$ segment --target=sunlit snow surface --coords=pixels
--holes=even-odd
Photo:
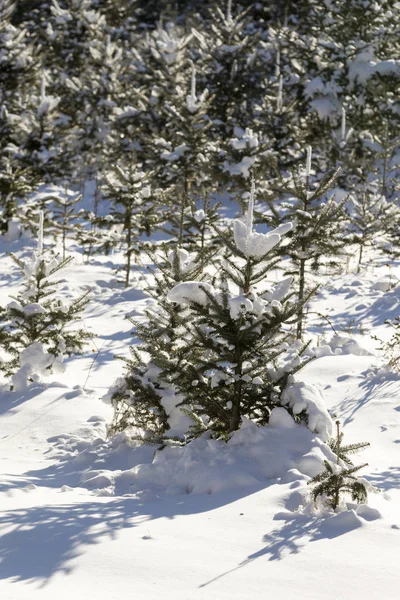
[[[67,298],[91,285],[94,297],[85,314],[84,325],[96,334],[85,355],[66,361],[66,371],[23,392],[0,392],[0,594],[6,600],[43,600],[68,597],[124,600],[129,597],[155,599],[263,599],[274,593],[288,599],[398,598],[398,552],[400,541],[400,376],[386,369],[369,331],[362,334],[359,324],[385,340],[391,335],[384,319],[396,317],[400,311],[399,267],[376,260],[358,274],[325,274],[318,279],[323,285],[309,312],[325,314],[336,331],[324,320],[310,314],[307,325],[321,356],[300,372],[302,381],[319,389],[315,402],[322,397],[333,417],[341,420],[346,442],[369,441],[372,445],[353,459],[370,463],[361,474],[382,491],[370,495],[368,506],[347,505],[336,514],[317,510],[309,503],[307,483],[331,452],[316,434],[297,424],[280,408],[274,413],[269,426],[262,429],[247,421],[226,445],[204,436],[186,447],[168,447],[155,453],[153,446],[135,446],[125,435],[106,441],[106,425],[111,419],[111,409],[99,400],[122,371],[123,365],[112,356],[127,353],[132,339],[127,314],[140,318],[150,301],[140,289],[139,275],[133,276],[131,288],[121,288],[112,270],[123,260],[120,255],[94,257],[89,266],[77,252],[75,264],[63,271],[61,287]],[[5,251],[12,250],[24,255],[34,243],[2,240],[0,302],[3,306],[19,287],[16,271]]]

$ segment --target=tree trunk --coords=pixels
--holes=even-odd
[[[236,364],[235,371],[235,375],[237,378],[234,385],[234,394],[232,400],[232,406],[230,424],[229,429],[229,433],[235,431],[239,428],[241,417],[242,384],[241,375],[242,377],[242,358],[240,348],[237,347],[235,352],[236,356],[235,358]]]
[[[235,395],[232,402],[233,404],[232,409],[229,429],[229,433],[236,431],[239,427],[241,418],[240,405],[240,397],[241,395],[240,390],[235,391]],[[236,383],[235,386],[236,389]]]
[[[131,247],[132,239],[132,223],[131,218],[132,216],[130,210],[127,216],[128,217],[127,222],[127,261],[126,268],[125,287],[128,287],[129,283],[131,264],[131,255],[132,251]]]
[[[360,247],[359,258],[357,270],[357,273],[360,273],[360,269],[363,256],[363,249],[364,247],[361,243]]]
[[[305,268],[306,260],[301,258],[299,268],[299,300],[301,303],[304,299],[305,279]],[[301,339],[303,331],[303,320],[304,316],[303,309],[303,304],[299,309],[299,314],[298,312],[299,320],[297,326],[297,339]]]

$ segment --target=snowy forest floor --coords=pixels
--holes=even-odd
[[[6,600],[42,600],[71,597],[121,600],[127,597],[182,600],[209,599],[260,599],[278,592],[284,599],[398,599],[398,552],[400,537],[400,376],[381,367],[385,362],[372,335],[388,340],[391,333],[384,320],[400,315],[400,265],[391,265],[371,254],[371,262],[357,275],[353,264],[348,274],[322,274],[318,280],[323,284],[309,311],[326,315],[339,335],[335,337],[329,323],[315,315],[309,317],[308,329],[315,341],[331,343],[332,355],[313,360],[298,377],[319,386],[329,409],[342,423],[346,442],[370,441],[371,445],[354,463],[369,462],[362,475],[381,490],[369,496],[368,507],[352,507],[336,514],[318,515],[301,508],[307,488],[305,473],[311,472],[320,447],[312,434],[303,427],[293,430],[268,427],[258,433],[249,423],[223,449],[221,442],[198,440],[191,449],[175,449],[164,459],[160,451],[152,464],[154,448],[147,446],[135,448],[122,436],[113,441],[105,441],[106,426],[113,414],[100,399],[124,368],[113,356],[128,353],[132,327],[124,316],[141,314],[148,300],[135,281],[126,290],[116,281],[115,271],[121,256],[94,256],[88,265],[79,253],[62,276],[65,295],[92,287],[93,299],[85,312],[84,325],[96,335],[84,355],[69,359],[66,372],[45,383],[32,385],[26,393],[0,392],[0,595]],[[33,244],[2,241],[0,249],[0,302],[3,306],[19,286],[15,266],[5,252],[12,250],[23,256]]]

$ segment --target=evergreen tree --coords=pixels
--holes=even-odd
[[[127,66],[122,43],[111,40],[111,36],[108,32],[101,38],[92,43],[90,49],[90,59],[76,84],[75,94],[79,99],[79,108],[76,118],[77,125],[74,143],[76,153],[85,160],[87,178],[101,177],[102,173],[107,171],[108,166],[120,158],[115,153],[115,148],[119,144],[118,135],[114,125],[122,112],[120,105],[120,97],[125,95],[124,77]]]
[[[1,326],[0,335],[0,345],[10,358],[0,363],[0,369],[8,376],[13,376],[13,385],[18,386],[34,379],[39,375],[61,367],[64,357],[82,351],[84,343],[93,336],[83,329],[71,329],[70,325],[78,320],[81,313],[89,301],[89,290],[68,304],[56,293],[59,282],[52,277],[70,262],[71,258],[60,260],[43,252],[42,229],[39,238],[38,249],[29,260],[24,261],[13,254],[11,256],[23,275],[22,289],[7,306],[0,311]]]
[[[212,100],[206,89],[199,95],[196,83],[196,70],[194,64],[189,78],[184,89],[177,85],[175,92],[162,106],[162,111],[165,116],[163,128],[158,142],[161,152],[160,157],[166,163],[159,177],[168,184],[174,184],[179,192],[187,195],[191,193],[195,199],[199,189],[209,191],[211,184],[217,148],[213,142],[211,133],[213,124],[208,114]]]
[[[227,0],[224,6],[217,6],[210,9],[209,15],[204,24],[204,28],[199,35],[202,70],[206,79],[206,85],[214,99],[211,114],[212,119],[216,119],[223,137],[231,135],[236,125],[244,129],[250,125],[252,105],[256,98],[261,98],[265,93],[265,64],[259,54],[260,44],[260,34],[250,16],[254,8],[253,4],[243,11],[235,1]]]
[[[310,9],[304,24],[306,28],[303,35],[308,37],[311,31],[316,33],[316,42],[308,53],[307,59],[308,82],[305,82],[305,93],[310,100],[310,105],[318,114],[321,124],[314,141],[315,147],[320,146],[329,126],[329,121],[340,127],[342,107],[345,107],[355,134],[355,139],[361,139],[367,133],[381,136],[385,132],[381,121],[389,123],[390,128],[398,128],[399,103],[395,91],[399,84],[399,74],[392,57],[399,55],[399,40],[396,25],[399,8],[392,0],[384,0],[378,3],[372,0],[349,0],[339,3],[310,0]],[[358,148],[364,158],[369,154],[368,144],[361,143]],[[363,166],[363,179],[367,179],[369,167],[366,162]]]
[[[174,279],[167,279],[162,287],[157,288],[158,300],[168,317],[162,321],[159,312],[148,314],[149,323],[136,327],[143,345],[134,348],[135,362],[128,364],[128,373],[109,394],[118,420],[128,406],[131,425],[136,423],[136,409],[140,415],[140,426],[147,428],[146,418],[154,428],[153,418],[157,417],[157,430],[159,435],[166,432],[169,414],[168,407],[172,407],[174,415],[177,408],[190,415],[195,423],[192,436],[207,428],[217,435],[226,435],[239,428],[242,417],[251,418],[262,424],[266,423],[272,408],[280,404],[280,396],[288,381],[289,376],[297,371],[311,358],[306,344],[296,343],[289,324],[296,322],[300,302],[294,302],[290,290],[291,278],[276,286],[266,280],[267,273],[279,262],[279,258],[269,255],[290,227],[286,225],[266,235],[254,233],[252,227],[254,191],[253,187],[250,202],[247,225],[240,221],[235,221],[235,243],[223,236],[233,256],[227,256],[212,268],[205,268],[201,258],[194,262],[187,252],[179,248],[169,257],[175,270]],[[150,365],[139,361],[141,349],[150,355]],[[143,403],[143,385],[147,394]],[[124,417],[121,423],[125,424],[129,421]]]
[[[161,207],[156,204],[155,190],[150,186],[151,172],[146,172],[142,170],[143,165],[138,162],[134,162],[124,169],[117,165],[112,172],[105,176],[103,187],[103,196],[110,201],[111,205],[108,214],[95,220],[96,224],[106,225],[110,233],[103,237],[102,245],[106,251],[117,245],[122,245],[125,251],[126,258],[124,283],[127,288],[129,284],[132,260],[132,255],[138,251],[138,243],[141,235],[150,236],[163,218]]]
[[[355,467],[347,455],[355,453],[359,450],[370,445],[369,443],[358,443],[342,446],[343,434],[340,430],[340,426],[339,421],[336,421],[337,433],[335,439],[330,440],[329,445],[337,457],[336,464],[324,459],[325,470],[320,473],[311,479],[308,483],[315,486],[312,492],[314,501],[321,496],[326,498],[326,504],[335,510],[339,506],[341,494],[350,494],[353,501],[358,503],[362,503],[367,501],[368,490],[374,489],[365,481],[353,475],[368,464],[366,463]],[[340,462],[344,462],[346,466],[342,466]]]
[[[311,147],[307,147],[307,155],[306,168],[302,175],[294,176],[281,180],[278,193],[284,191],[287,195],[287,200],[280,203],[269,201],[269,206],[272,213],[272,223],[276,225],[286,221],[292,221],[294,225],[289,242],[283,247],[283,253],[291,258],[295,269],[289,272],[297,276],[298,286],[298,297],[302,308],[306,291],[306,275],[308,266],[317,271],[321,262],[329,258],[331,267],[337,265],[337,258],[348,242],[343,234],[344,224],[347,218],[345,210],[346,198],[339,202],[335,201],[334,194],[327,200],[327,193],[335,183],[338,173],[331,175],[327,174],[311,185]],[[304,318],[303,309],[301,308],[297,329],[297,338],[301,339],[303,332]]]
[[[388,341],[384,342],[380,339],[376,337],[373,338],[380,343],[379,350],[382,351],[384,356],[388,359],[388,363],[391,368],[396,371],[399,371],[400,363],[400,317],[396,317],[395,319],[385,321],[385,323],[391,327],[393,331],[392,335]]]
[[[350,240],[359,246],[359,254],[357,268],[357,272],[360,272],[364,252],[367,247],[372,244],[383,246],[382,236],[390,232],[399,223],[400,215],[397,205],[389,201],[376,190],[378,182],[374,182],[365,186],[364,190],[351,196],[350,203],[350,229],[351,233]]]
[[[262,144],[257,133],[249,128],[243,129],[239,127],[235,127],[233,133],[234,136],[226,140],[221,140],[221,164],[220,168],[223,174],[218,177],[226,187],[232,186],[235,190],[239,189],[248,190],[248,182],[252,172],[256,172],[259,174],[262,169],[259,164],[263,162],[263,154],[267,148],[267,144]]]
[[[22,114],[25,103],[37,78],[37,60],[34,54],[34,46],[30,44],[27,30],[23,27],[17,28],[12,23],[12,19],[15,13],[16,7],[15,2],[3,1],[0,7],[0,209],[0,231],[7,231],[9,221],[17,215],[17,209],[18,201],[34,190],[40,182],[40,176],[30,168],[23,165],[21,147],[25,135]]]
[[[52,96],[47,93],[46,75],[42,72],[37,93],[32,95],[21,114],[20,127],[23,133],[19,149],[19,157],[22,164],[25,168],[30,168],[32,172],[36,174],[42,182],[54,182],[61,177],[65,177],[65,168],[60,166],[60,133],[57,126],[60,116],[57,109],[61,97]]]
[[[56,243],[61,236],[62,260],[66,260],[67,244],[67,240],[71,238],[78,241],[82,231],[82,226],[81,222],[82,216],[82,211],[77,212],[76,208],[82,199],[81,193],[75,193],[70,190],[66,189],[63,194],[53,194],[42,197],[41,202],[47,204],[48,208],[45,218],[45,226],[47,220],[47,230],[54,238]]]
[[[272,408],[280,403],[280,395],[287,383],[288,377],[299,369],[309,358],[305,352],[307,344],[293,344],[293,331],[285,325],[296,322],[300,302],[294,302],[290,290],[291,278],[285,280],[275,288],[266,280],[267,274],[280,261],[272,253],[273,248],[280,242],[281,235],[290,229],[289,224],[265,235],[253,232],[252,221],[253,217],[254,183],[253,184],[246,224],[239,220],[235,221],[234,244],[225,239],[233,256],[226,256],[213,283],[181,283],[168,293],[169,300],[183,306],[188,305],[194,317],[186,327],[190,336],[190,341],[177,351],[180,359],[179,373],[170,374],[184,397],[183,405],[198,418],[203,419],[206,428],[220,434],[226,434],[239,428],[242,417],[252,418],[261,423],[266,423]],[[302,302],[309,300],[305,295]]]
[[[153,300],[153,305],[145,311],[146,322],[132,321],[141,345],[131,346],[131,357],[127,359],[123,358],[126,364],[126,373],[110,389],[104,400],[114,407],[114,416],[109,431],[111,435],[126,429],[133,429],[136,435],[140,435],[151,441],[161,441],[165,435],[183,437],[189,426],[189,420],[177,406],[182,400],[175,385],[163,372],[168,358],[187,333],[181,323],[186,313],[182,308],[169,302],[167,298],[167,292],[174,288],[176,284],[188,280],[201,280],[205,277],[203,260],[201,254],[189,254],[185,249],[178,246],[171,250],[165,247],[156,252],[141,246],[154,265],[150,270],[154,282],[147,285],[146,291]]]
[[[190,197],[183,195],[181,202],[181,207],[179,213],[176,209],[176,201],[168,206],[167,223],[161,229],[167,233],[174,236],[179,246],[184,243],[186,249],[190,251],[196,251],[200,253],[203,260],[208,260],[208,255],[207,248],[213,247],[221,245],[221,241],[216,231],[217,225],[221,226],[223,220],[219,212],[221,204],[217,202],[211,205],[208,195],[205,195],[202,206],[199,210],[194,203],[190,201]]]

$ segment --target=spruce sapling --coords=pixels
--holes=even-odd
[[[307,149],[306,164],[303,181],[293,173],[291,179],[281,182],[279,191],[289,194],[289,202],[282,202],[279,206],[269,201],[269,206],[273,216],[270,221],[275,225],[289,220],[295,224],[289,236],[290,242],[286,244],[282,250],[282,254],[286,254],[292,259],[295,269],[287,272],[296,276],[298,283],[298,298],[300,302],[300,310],[297,328],[297,338],[302,339],[304,324],[303,300],[306,294],[306,273],[310,266],[314,271],[318,269],[321,262],[325,257],[329,258],[332,265],[337,265],[337,257],[348,242],[343,233],[343,225],[346,219],[345,205],[348,197],[337,203],[334,196],[326,200],[326,194],[334,186],[339,170],[332,175],[326,175],[311,189],[312,150],[310,145]],[[278,210],[278,206],[283,210],[283,214]]]
[[[179,283],[188,280],[200,280],[204,277],[203,270],[204,261],[201,255],[189,254],[184,248],[178,247],[171,249],[166,247],[158,251],[147,249],[143,244],[143,249],[148,255],[154,266],[150,271],[153,277],[153,283],[147,284],[146,291],[153,300],[153,304],[145,312],[146,322],[130,319],[135,328],[134,332],[141,343],[131,347],[131,354],[129,358],[121,357],[126,365],[125,375],[117,380],[104,398],[105,402],[111,404],[114,409],[113,420],[109,429],[110,436],[129,428],[136,435],[150,441],[160,441],[168,436],[177,436],[182,438],[189,426],[189,420],[177,406],[183,399],[178,393],[172,380],[176,370],[176,353],[186,333],[183,323],[188,313],[167,300],[167,292]]]
[[[267,234],[259,234],[253,231],[253,209],[255,186],[253,180],[246,223],[236,220],[234,224],[234,244],[220,232],[231,253],[219,265],[215,276],[204,282],[184,282],[175,286],[168,294],[168,300],[189,311],[190,317],[182,323],[187,333],[174,352],[174,363],[170,359],[169,375],[183,397],[182,407],[193,414],[196,423],[200,417],[204,427],[217,435],[225,436],[239,428],[243,416],[262,424],[267,423],[272,407],[280,405],[281,395],[290,375],[300,369],[311,357],[306,354],[307,344],[296,343],[290,325],[296,323],[300,303],[292,300],[291,277],[283,281],[275,287],[267,278],[268,272],[281,261],[273,250],[291,227],[289,223]],[[307,301],[309,296],[304,296],[303,302]]]
[[[340,423],[336,420],[336,426],[337,430],[336,437],[329,441],[329,445],[337,458],[335,463],[324,460],[325,469],[320,473],[311,479],[307,484],[314,485],[312,492],[313,499],[316,501],[318,497],[322,496],[326,497],[327,505],[335,510],[339,504],[341,494],[350,494],[353,501],[360,503],[366,502],[370,486],[363,480],[353,475],[368,464],[368,462],[358,466],[354,466],[348,455],[356,453],[357,451],[371,445],[365,442],[346,445],[342,445],[343,434],[340,430]],[[344,462],[347,466],[343,467],[340,463],[340,461]]]
[[[22,289],[5,308],[0,310],[2,324],[0,334],[0,344],[10,358],[0,363],[0,368],[8,377],[13,376],[14,387],[23,385],[40,375],[48,373],[55,369],[62,369],[62,363],[65,357],[82,351],[85,343],[93,335],[82,329],[71,329],[70,325],[78,320],[81,313],[89,301],[90,291],[86,291],[70,303],[65,302],[60,296],[57,289],[59,282],[52,277],[71,262],[71,256],[61,261],[43,251],[43,213],[41,213],[37,252],[33,253],[30,259],[25,261],[12,254],[10,256],[19,268],[23,277]]]
[[[154,229],[162,219],[162,213],[156,205],[153,191],[149,184],[151,172],[143,172],[141,164],[135,163],[124,169],[118,165],[105,177],[103,193],[104,198],[110,200],[111,206],[108,214],[104,217],[95,219],[97,223],[108,227],[109,233],[104,239],[104,246],[107,251],[119,243],[124,247],[126,260],[124,267],[125,273],[124,281],[125,287],[129,285],[132,261],[132,256],[138,249],[138,241],[142,234],[149,236]]]

